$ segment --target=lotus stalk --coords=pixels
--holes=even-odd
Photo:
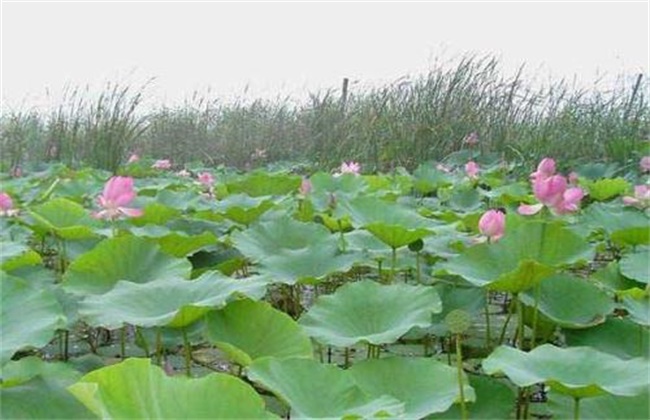
[[[465,420],[468,418],[468,414],[465,400],[463,378],[464,376],[462,362],[462,334],[471,327],[471,318],[468,312],[458,309],[454,309],[445,318],[445,322],[448,327],[450,332],[453,336],[455,343],[456,363],[460,400],[461,418]]]

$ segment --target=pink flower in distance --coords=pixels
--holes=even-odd
[[[152,168],[157,169],[169,169],[171,168],[171,164],[169,160],[168,159],[165,159],[161,160],[157,160],[152,166]]]
[[[132,154],[131,154],[127,161],[128,164],[137,162],[140,159],[138,155],[134,153]]]
[[[474,146],[474,145],[478,144],[479,140],[478,134],[475,132],[473,132],[469,134],[463,139],[463,143],[464,143],[470,146]]]
[[[13,209],[13,201],[10,196],[6,193],[4,192],[0,192],[0,214],[3,215],[8,215],[10,214],[12,209]]]
[[[103,209],[93,214],[94,218],[113,219],[123,215],[129,217],[138,217],[142,215],[142,210],[133,208],[125,207],[135,199],[136,194],[133,188],[133,179],[129,177],[124,177],[116,176],[109,179],[105,185],[103,192],[98,198],[98,203]]]
[[[304,196],[308,195],[311,192],[313,187],[311,181],[306,177],[302,179],[301,185],[299,189],[300,194]]]
[[[480,170],[479,166],[476,162],[472,161],[470,161],[465,164],[465,171],[467,176],[472,179],[477,178],[478,174]]]
[[[624,204],[629,206],[633,206],[638,208],[643,209],[650,207],[650,185],[638,185],[634,187],[634,196],[624,196],[622,199]]]
[[[344,162],[341,164],[340,171],[337,175],[340,175],[348,173],[356,175],[359,175],[360,171],[360,164],[356,162],[352,161],[348,162]]]
[[[202,184],[209,187],[213,185],[214,183],[214,177],[208,172],[203,172],[198,175],[198,181]]]
[[[478,226],[481,233],[489,238],[489,240],[493,242],[499,240],[504,235],[505,229],[505,214],[498,210],[492,209],[484,213],[479,220]]]
[[[539,203],[534,205],[521,204],[517,211],[523,215],[533,215],[537,213],[545,206],[549,208],[556,214],[564,214],[578,211],[580,202],[585,194],[581,188],[577,187],[569,187],[569,184],[564,176],[555,174],[555,160],[548,158],[544,158],[539,164],[536,171],[530,175],[534,194]]]
[[[640,161],[640,165],[639,163],[642,172],[650,172],[650,156],[644,156]]]

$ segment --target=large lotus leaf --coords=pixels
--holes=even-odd
[[[428,327],[431,323],[431,315],[442,310],[441,300],[434,288],[426,286],[412,286],[404,284],[382,285],[372,281],[366,280],[349,284],[340,287],[333,295],[320,296],[309,310],[303,315],[299,321],[309,335],[322,343],[343,347],[348,347],[360,342],[366,342],[377,345],[394,342],[413,327]]]
[[[173,257],[161,252],[158,245],[143,238],[132,236],[124,236],[104,240],[92,250],[80,256],[70,264],[63,278],[63,285],[66,290],[79,294],[100,294],[109,291],[117,282],[121,280],[137,283],[145,283],[156,280],[179,277],[188,279],[191,269],[191,263],[186,259]]]
[[[459,188],[454,190],[449,201],[450,207],[456,211],[469,212],[477,210],[481,205],[481,198],[479,193],[476,189],[472,188],[465,187],[463,188]]]
[[[224,276],[217,272],[209,272],[194,280],[186,280],[182,278],[169,278],[141,284],[125,281],[118,281],[114,288],[102,295],[90,295],[83,299],[78,312],[90,325],[108,328],[116,328],[126,323],[144,327],[161,326],[180,327],[187,326],[203,316],[213,308],[225,306],[228,301],[242,295],[257,299],[263,297],[266,291],[266,284],[246,279],[235,279]]]
[[[602,420],[638,420],[650,418],[650,399],[648,390],[637,396],[628,397],[605,395],[587,399],[580,402],[580,419],[585,420],[597,419]],[[573,418],[574,410],[574,399],[555,392],[549,393],[547,406],[552,413],[554,418],[563,419],[568,419]]]
[[[162,225],[177,217],[182,213],[178,210],[164,205],[154,201],[150,202],[142,208],[143,214],[139,217],[132,219],[132,223],[137,226],[143,226],[148,224],[155,225]]]
[[[631,245],[650,244],[650,229],[647,228],[650,220],[647,215],[637,209],[602,203],[594,203],[585,209],[582,220],[584,224],[595,230],[603,230],[608,233],[613,241]]]
[[[586,328],[605,322],[606,316],[612,312],[615,306],[613,300],[603,291],[588,280],[578,278],[565,274],[560,274],[545,279],[539,286],[539,299],[537,303],[538,310],[559,326],[567,328]],[[523,303],[531,307],[535,306],[535,291],[530,290],[519,296]]]
[[[25,418],[32,419],[39,418],[46,419],[87,419],[96,417],[67,391],[66,387],[76,381],[82,375],[68,364],[57,362],[45,362],[35,357],[27,357],[7,363],[2,370],[2,384],[0,390],[0,402],[2,418],[11,419]]]
[[[41,264],[42,260],[39,254],[34,251],[29,247],[27,245],[15,242],[0,241],[0,270],[7,272],[26,266]]]
[[[430,358],[411,358],[391,357],[383,359],[370,359],[354,364],[349,370],[358,386],[370,396],[377,397],[388,395],[405,403],[405,410],[404,417],[409,418],[422,418],[430,414],[443,412],[449,409],[454,402],[460,401],[460,396],[457,370],[453,367]],[[463,375],[464,396],[466,401],[475,401],[474,391],[468,384],[467,377]]]
[[[624,359],[635,357],[649,357],[647,350],[650,344],[650,333],[647,328],[632,322],[628,319],[608,318],[605,323],[592,328],[580,330],[568,330],[564,331],[565,339],[568,345],[573,346],[589,346],[600,351],[612,354]]]
[[[175,232],[162,237],[157,240],[163,252],[176,257],[185,257],[192,254],[204,248],[217,243],[217,237],[211,232],[204,232],[201,234],[192,236],[177,232]]]
[[[452,177],[449,175],[437,169],[431,163],[426,163],[421,165],[413,172],[414,182],[414,186],[421,194],[428,194],[435,191],[439,188],[444,186],[451,185],[452,181]]]
[[[179,191],[174,191],[166,189],[159,191],[156,197],[156,201],[170,208],[182,211],[186,211],[190,208],[197,206],[201,198],[201,196],[189,190]]]
[[[291,418],[298,418],[387,417],[398,417],[403,411],[403,404],[393,398],[385,397],[374,399],[363,392],[355,382],[350,372],[341,369],[334,365],[322,364],[312,359],[294,358],[287,359],[263,358],[255,361],[247,370],[246,374],[251,380],[259,383],[283,400],[291,407]]]
[[[459,275],[476,286],[486,286],[491,289],[516,293],[533,287],[543,279],[553,274],[557,267],[591,257],[593,251],[586,241],[557,222],[528,222],[520,225],[515,231],[506,233],[505,237],[496,243],[486,243],[468,248],[459,256],[441,265],[448,272]]]
[[[622,307],[627,311],[630,319],[631,320],[636,323],[645,326],[650,326],[650,297],[647,292],[638,290],[638,293],[634,293],[623,297]]]
[[[641,285],[637,282],[624,277],[620,272],[619,261],[613,261],[606,266],[598,270],[591,275],[590,278],[596,281],[609,290],[614,292],[618,292],[640,287]]]
[[[314,355],[311,341],[296,322],[286,314],[275,309],[266,302],[246,300],[240,300],[230,303],[223,309],[209,313],[206,318],[206,337],[224,351],[232,360],[243,366],[248,366],[256,359],[268,356],[277,358],[296,357],[305,357],[310,358]]]
[[[170,419],[227,418],[269,418],[270,414],[265,411],[263,399],[247,384],[234,376],[218,373],[213,373],[200,378],[190,378],[182,376],[168,377],[161,368],[151,365],[150,359],[140,359],[132,358],[118,364],[93,371],[68,388],[70,392],[95,414],[103,418],[166,418]]]
[[[33,220],[32,228],[40,234],[52,233],[64,239],[79,239],[90,238],[94,236],[93,227],[98,226],[98,223],[90,217],[90,213],[82,206],[74,202],[64,198],[55,198],[35,207],[28,212]]]
[[[273,201],[269,199],[259,198],[253,198],[243,194],[235,194],[227,197],[216,205],[216,211],[229,219],[241,224],[249,225],[257,219],[274,205]]]
[[[511,388],[507,385],[493,378],[484,376],[474,375],[469,375],[469,382],[476,396],[476,401],[467,404],[467,410],[471,419],[483,420],[488,419],[507,419],[512,418],[513,407],[516,396]],[[462,416],[459,404],[455,404],[450,409],[443,413],[439,413],[426,418],[430,419],[457,419],[462,418]]]
[[[0,271],[1,300],[0,335],[1,339],[0,354],[0,367],[9,360],[15,352],[27,346],[42,347],[48,344],[54,336],[56,330],[65,326],[65,319],[61,306],[51,290],[34,286],[22,279],[8,275]]]
[[[234,233],[232,239],[236,248],[246,256],[256,262],[260,262],[264,268],[264,274],[274,281],[291,284],[301,280],[308,280],[319,279],[335,272],[343,272],[349,270],[356,259],[355,255],[341,253],[339,249],[339,237],[330,234],[326,228],[319,224],[298,222],[290,218],[282,218],[257,224],[247,230]]]
[[[273,195],[284,195],[299,189],[301,181],[300,176],[281,173],[254,172],[247,176],[230,182],[226,185],[228,190],[231,194],[242,193],[246,194],[252,197],[268,196]]]
[[[621,274],[626,277],[646,284],[650,283],[650,248],[644,247],[643,249],[633,253],[629,253],[623,256],[620,261],[619,264]]]
[[[354,223],[364,227],[373,224],[381,224],[389,226],[400,226],[406,229],[422,229],[433,228],[437,223],[420,215],[416,211],[405,206],[397,203],[390,202],[380,198],[371,196],[360,196],[344,203],[336,209],[339,216],[350,215]]]
[[[630,187],[629,182],[622,178],[604,178],[594,181],[584,180],[584,185],[588,188],[589,197],[598,201],[604,201],[625,193]],[[581,186],[583,183],[581,179]]]
[[[644,358],[622,360],[610,354],[600,352],[590,347],[561,348],[548,344],[544,344],[527,353],[511,347],[500,346],[481,363],[487,374],[504,373],[518,386],[529,386],[543,381],[559,392],[579,398],[601,395],[605,393],[621,396],[635,396],[645,391],[650,384],[650,366]]]
[[[448,284],[437,284],[433,286],[438,293],[443,303],[443,311],[438,314],[434,314],[432,318],[433,325],[430,330],[434,335],[443,336],[449,333],[448,325],[445,321],[445,317],[453,310],[462,310],[473,316],[475,316],[483,312],[486,304],[486,291],[482,289],[473,287],[469,288],[459,287]]]

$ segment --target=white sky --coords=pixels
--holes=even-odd
[[[525,62],[527,78],[545,82],[551,77],[574,78],[585,87],[603,76],[649,74],[649,1],[574,2],[528,1],[500,2],[328,2],[111,2],[2,1],[2,15],[2,105],[22,109],[47,103],[47,97],[57,99],[66,84],[100,89],[106,81],[138,83],[155,76],[155,80],[148,90],[151,100],[173,103],[198,91],[226,97],[241,96],[248,85],[247,97],[270,97],[287,94],[298,96],[323,88],[339,88],[343,76],[364,84],[393,81],[402,76],[422,74],[437,57],[447,61],[466,53],[493,54],[499,57],[507,76]]]

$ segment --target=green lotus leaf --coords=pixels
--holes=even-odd
[[[226,353],[230,359],[243,366],[248,366],[256,359],[268,356],[277,358],[298,357],[312,358],[313,354],[312,342],[296,322],[288,315],[275,309],[266,302],[246,300],[239,300],[230,303],[222,310],[210,312],[206,317],[206,337]]]
[[[467,410],[469,413],[469,418],[478,420],[491,419],[505,419],[512,418],[511,414],[516,396],[511,388],[507,385],[493,378],[484,376],[473,375],[469,375],[469,382],[475,393],[476,400],[467,404]],[[450,409],[443,413],[434,414],[428,417],[430,419],[457,419],[462,418],[461,410],[458,404],[454,404]]]
[[[645,291],[636,296],[624,296],[623,299],[622,306],[628,313],[629,319],[640,325],[646,326],[650,326],[650,297]]]
[[[226,187],[231,194],[244,193],[251,197],[269,196],[278,195],[285,195],[298,190],[300,186],[301,180],[300,176],[281,173],[275,173],[259,172],[254,172],[244,177],[227,183]]]
[[[366,229],[384,243],[392,248],[398,248],[406,246],[415,241],[423,238],[432,234],[431,231],[423,228],[411,229],[407,229],[400,225],[389,225],[382,223],[372,223],[365,226]]]
[[[442,187],[447,186],[452,184],[452,177],[444,172],[437,170],[431,163],[421,164],[413,173],[414,185],[416,190],[423,194],[428,194],[433,192]]]
[[[7,272],[9,272],[22,267],[27,266],[37,265],[42,263],[42,260],[39,254],[32,250],[29,246],[15,242],[0,241],[0,270]]]
[[[392,357],[383,359],[368,359],[354,364],[349,370],[358,386],[370,396],[375,397],[387,395],[405,403],[405,410],[404,417],[409,418],[422,418],[430,414],[443,412],[449,409],[455,402],[460,401],[460,395],[458,383],[458,373],[455,368],[430,358],[411,358]],[[469,385],[465,374],[463,380],[465,401],[475,401],[474,391]]]
[[[560,348],[546,343],[526,353],[512,347],[500,346],[481,364],[487,374],[504,373],[518,386],[529,386],[543,381],[558,392],[577,398],[596,396],[606,393],[621,396],[634,396],[646,391],[650,383],[650,366],[644,358],[623,360],[609,354],[600,352],[590,347]]]
[[[1,304],[0,331],[1,344],[0,349],[0,367],[9,360],[15,352],[27,346],[42,347],[48,344],[54,336],[56,330],[65,326],[65,319],[61,306],[51,290],[32,285],[24,280],[7,274],[0,271],[0,284]]]
[[[650,248],[644,247],[643,249],[633,253],[624,254],[619,263],[620,271],[622,275],[630,279],[646,284],[650,283]]]
[[[282,359],[270,358],[262,358],[255,361],[246,371],[246,375],[253,381],[259,383],[271,391],[291,407],[291,418],[315,418],[396,417],[403,413],[403,403],[386,396],[378,399],[374,399],[363,392],[354,381],[352,374],[333,365],[325,365],[311,359],[297,358]]]
[[[91,217],[89,211],[79,204],[64,198],[55,198],[43,204],[34,207],[29,213],[33,223],[27,222],[38,234],[43,235],[48,233],[52,233],[61,238],[66,239],[80,239],[91,238],[96,236],[92,228],[99,226],[98,222]]]
[[[176,257],[186,257],[206,247],[217,243],[217,237],[211,232],[204,232],[199,235],[188,235],[181,232],[175,232],[162,237],[157,240],[163,252]]]
[[[494,244],[486,243],[468,248],[459,256],[440,265],[448,272],[459,275],[474,285],[481,287],[485,286],[491,289],[516,293],[532,288],[543,279],[553,274],[557,267],[590,258],[594,251],[583,239],[557,222],[527,222],[522,224],[513,232],[507,232],[504,238]]]
[[[372,281],[366,280],[349,284],[340,287],[334,294],[319,297],[311,308],[301,318],[299,322],[310,336],[322,343],[342,347],[348,347],[360,342],[365,342],[378,345],[393,342],[413,327],[428,327],[431,323],[431,315],[442,310],[441,300],[434,288],[426,286],[412,286],[404,284],[382,285]]]
[[[608,318],[605,323],[592,328],[577,330],[568,330],[564,331],[565,339],[568,345],[573,346],[589,346],[599,351],[609,353],[624,359],[636,357],[648,357],[647,349],[650,347],[650,331],[646,328],[633,322],[628,319]]]
[[[249,385],[237,378],[227,374],[215,373],[199,378],[190,378],[182,376],[168,377],[159,367],[152,365],[149,359],[132,358],[112,366],[96,370],[82,377],[79,381],[68,388],[72,394],[96,415],[105,418],[165,418],[170,419],[189,418],[193,419],[204,418],[270,418],[270,414],[265,411],[263,399]]]
[[[590,277],[608,290],[614,292],[624,291],[629,289],[638,288],[640,284],[623,276],[620,272],[619,261],[612,261],[606,266],[593,273]]]
[[[433,315],[432,320],[433,324],[429,331],[439,336],[446,336],[449,332],[448,326],[445,322],[445,318],[451,311],[459,309],[469,313],[474,317],[484,311],[486,300],[486,291],[482,289],[473,287],[469,288],[458,287],[444,283],[442,284],[437,284],[433,286],[438,293],[444,305],[441,313]]]
[[[283,218],[259,223],[244,231],[235,232],[232,236],[233,243],[240,252],[255,262],[261,263],[265,275],[274,281],[291,284],[301,281],[317,280],[336,272],[344,272],[351,268],[356,259],[354,254],[343,254],[339,249],[339,237],[330,234],[326,228],[316,223],[302,223],[289,218]]]
[[[31,419],[87,419],[96,417],[68,392],[66,387],[75,382],[82,375],[68,364],[59,362],[45,362],[35,357],[28,357],[7,363],[2,370],[2,384],[0,390],[0,396],[2,417],[8,419],[26,418]]]
[[[465,212],[471,212],[477,210],[481,205],[481,198],[479,193],[476,189],[472,188],[465,187],[463,188],[459,188],[454,190],[450,199],[449,202],[450,207],[455,210]]]
[[[624,193],[630,188],[629,182],[622,178],[604,178],[595,181],[585,180],[581,181],[581,185],[585,185],[588,190],[589,196],[591,198],[598,201],[603,201],[608,200]]]
[[[201,196],[192,191],[187,190],[183,191],[174,191],[167,189],[159,191],[156,197],[156,201],[163,205],[176,210],[185,211],[197,205],[201,198]]]
[[[191,263],[185,258],[176,258],[161,252],[158,245],[143,238],[132,236],[124,236],[104,240],[90,251],[80,256],[70,264],[63,278],[63,286],[67,291],[78,294],[100,294],[109,291],[117,282],[121,280],[137,283],[145,283],[156,280],[175,278],[188,278],[191,270]]]
[[[559,274],[546,279],[540,284],[539,297],[537,304],[538,310],[559,326],[567,328],[586,328],[605,322],[607,315],[613,312],[615,306],[613,300],[606,293],[589,281],[564,274]],[[535,307],[535,292],[530,290],[519,296],[522,302],[530,307]]]
[[[227,197],[216,205],[216,211],[220,214],[233,221],[247,226],[258,219],[261,215],[274,206],[273,201],[267,198],[253,198],[244,194],[236,194]]]
[[[630,397],[624,396],[603,395],[598,397],[590,398],[580,402],[580,419],[585,420],[620,420],[645,419],[650,418],[650,399],[648,391],[639,395]],[[554,418],[567,419],[573,418],[574,412],[574,399],[558,393],[552,392],[548,396],[547,406],[550,410]]]
[[[650,244],[650,230],[648,227],[650,220],[646,214],[633,208],[623,207],[618,205],[599,203],[594,203],[584,210],[582,219],[584,224],[594,230],[604,230],[611,238],[614,242],[632,245]]]
[[[244,279],[234,279],[224,276],[217,272],[209,272],[194,280],[188,280],[181,278],[168,278],[140,284],[127,281],[120,281],[109,291],[100,295],[90,295],[84,298],[80,304],[79,313],[89,325],[115,329],[125,323],[146,327],[158,326],[183,327],[196,321],[212,309],[225,306],[227,302],[241,295],[257,299],[263,297],[266,291],[266,283]]]

